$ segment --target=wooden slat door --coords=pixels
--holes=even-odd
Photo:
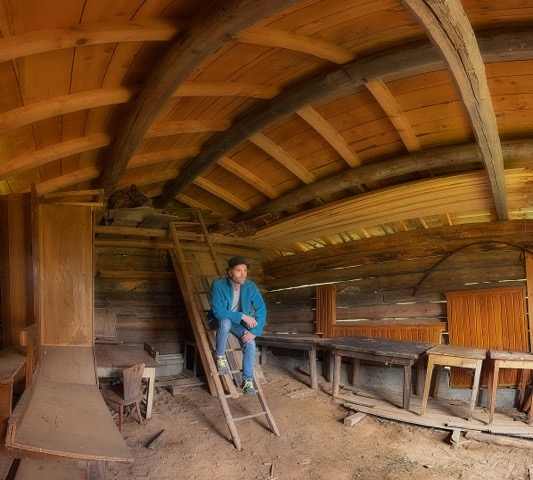
[[[447,303],[449,338],[450,344],[454,345],[490,349],[518,351],[529,351],[527,332],[527,325],[525,295],[525,287],[511,287],[510,288],[492,289],[474,291],[450,292],[446,293]],[[472,377],[463,369],[452,369],[451,385],[455,387],[470,387],[472,383]],[[519,374],[517,370],[505,369],[500,371],[498,385],[503,386],[517,386],[519,382]],[[488,370],[484,367],[481,379],[481,385],[486,386],[488,382]]]

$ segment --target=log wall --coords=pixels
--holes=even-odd
[[[496,288],[507,286],[526,286],[525,255],[533,250],[533,223],[529,221],[505,221],[496,223],[456,226],[396,233],[323,248],[270,261],[264,265],[265,279],[263,285],[269,313],[267,332],[311,333],[316,331],[316,289],[319,284],[334,283],[336,291],[336,325],[418,325],[446,322],[446,292]]]
[[[167,250],[123,247],[97,247],[96,252],[95,302],[95,307],[113,309],[116,313],[116,325],[117,341],[134,344],[171,342],[180,343],[194,339],[183,300]]]

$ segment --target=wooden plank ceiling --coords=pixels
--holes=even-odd
[[[533,218],[532,180],[533,144],[533,6],[522,0],[483,2],[476,0],[221,0],[129,0],[106,2],[91,0],[19,0],[0,3],[0,194],[35,191],[42,201],[87,201],[101,190],[106,199],[134,184],[152,206],[172,213],[186,207],[199,208],[219,218],[224,232],[246,231],[252,240],[273,246],[280,253],[314,248],[407,230],[460,224]]]

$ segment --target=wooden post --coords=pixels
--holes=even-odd
[[[525,257],[526,272],[527,304],[527,321],[528,331],[529,347],[529,351],[533,351],[533,255],[526,252]]]

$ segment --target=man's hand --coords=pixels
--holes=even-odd
[[[252,317],[248,315],[243,314],[242,317],[242,321],[244,321],[250,329],[251,328],[256,327],[258,324],[254,317]]]
[[[242,336],[242,340],[243,342],[247,342],[253,340],[255,337],[256,336],[249,331],[245,331],[245,332]]]

